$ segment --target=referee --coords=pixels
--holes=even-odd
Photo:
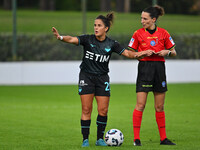
[[[91,121],[91,115],[93,103],[93,99],[95,98],[97,102],[98,114],[96,122],[97,126],[97,137],[96,146],[107,146],[103,139],[104,132],[107,124],[107,115],[109,103],[110,93],[110,82],[108,74],[109,70],[108,66],[111,55],[114,52],[120,55],[123,55],[130,58],[137,58],[145,56],[149,56],[153,53],[151,50],[144,52],[146,53],[140,52],[135,52],[131,50],[127,50],[116,41],[109,38],[106,35],[110,28],[113,22],[114,14],[115,13],[111,12],[106,15],[107,16],[100,15],[95,19],[94,24],[94,34],[90,35],[83,35],[75,37],[69,36],[70,35],[64,36],[60,36],[57,30],[53,26],[52,30],[56,38],[64,42],[73,44],[78,45],[82,45],[84,49],[84,53],[80,67],[79,80],[79,87],[78,91],[81,99],[82,108],[81,123],[81,131],[83,136],[83,140],[82,147],[89,147],[89,133]]]
[[[152,91],[154,95],[155,115],[157,123],[160,136],[160,145],[177,145],[168,139],[166,135],[165,124],[165,114],[164,109],[165,93],[167,90],[167,86],[165,68],[165,61],[164,57],[167,56],[169,57],[176,56],[175,44],[169,33],[164,29],[157,26],[156,23],[158,17],[164,15],[164,9],[157,5],[153,7],[152,6],[145,9],[143,11],[141,14],[141,23],[143,27],[135,32],[132,37],[128,45],[130,49],[135,50],[139,52],[144,52],[147,50],[152,50],[155,52],[150,56],[139,59],[138,70],[137,83],[136,81],[137,102],[135,108],[133,112],[133,120],[134,142],[134,146],[141,146],[140,135],[140,129],[142,118],[143,112],[145,108],[146,103],[148,94],[148,92]]]

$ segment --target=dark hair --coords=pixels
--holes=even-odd
[[[113,23],[114,17],[114,12],[109,12],[106,16],[100,15],[95,19],[101,19],[105,26],[106,27],[108,27],[108,30],[105,32],[108,32],[110,28]]]
[[[151,18],[154,19],[152,18],[156,18],[156,20],[157,20],[159,16],[163,16],[165,12],[164,13],[164,8],[158,5],[154,5],[156,6],[151,6],[147,8],[146,8],[142,11],[145,12],[149,13]]]

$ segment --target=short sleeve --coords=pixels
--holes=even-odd
[[[89,36],[87,35],[80,35],[82,36],[77,36],[77,37],[79,41],[78,45],[85,45],[85,43],[87,43]]]
[[[113,51],[119,54],[120,56],[122,54],[125,49],[125,48],[116,41],[115,40],[113,47]]]
[[[168,32],[166,30],[165,35],[165,47],[166,49],[170,49],[174,47],[175,45],[175,44],[172,38]]]
[[[138,48],[138,44],[139,46],[138,42],[137,31],[135,32],[134,33],[128,45],[128,46],[130,49],[137,50]]]

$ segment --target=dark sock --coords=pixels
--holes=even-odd
[[[101,138],[102,140],[103,138],[103,137],[107,123],[107,116],[102,116],[98,115],[96,123],[97,125],[97,140]]]
[[[86,139],[88,139],[90,127],[91,120],[81,120],[81,130],[83,137],[83,141]]]

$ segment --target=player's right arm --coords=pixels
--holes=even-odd
[[[59,40],[61,40],[68,43],[78,45],[79,43],[79,41],[77,37],[69,36],[70,35],[64,36],[60,36],[56,28],[54,27],[52,27],[52,31],[55,37]]]
[[[129,58],[133,58],[142,59],[144,57],[150,56],[155,53],[154,52],[153,50],[149,50],[138,52],[132,51],[134,50],[129,50],[125,49],[123,53],[121,54]]]

